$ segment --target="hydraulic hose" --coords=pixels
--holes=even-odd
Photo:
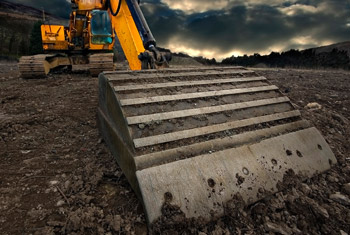
[[[108,3],[110,11],[113,16],[117,16],[120,10],[121,6],[121,4],[122,0],[119,0],[118,6],[116,12],[113,12],[112,6],[111,3],[112,0],[108,0]]]

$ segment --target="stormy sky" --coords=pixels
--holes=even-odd
[[[146,18],[159,46],[165,47],[177,52],[183,52],[195,56],[201,55],[210,58],[214,57],[220,59],[233,55],[254,54],[252,53],[268,54],[272,51],[284,51],[292,48],[301,49],[350,40],[350,0],[292,0],[288,1],[278,0],[157,0],[141,0],[141,6]],[[42,7],[55,14],[65,17],[69,11],[69,3],[65,0],[10,0],[12,1],[34,6],[38,8]]]

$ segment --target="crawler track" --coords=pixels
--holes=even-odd
[[[18,66],[22,78],[41,78],[46,77],[50,70],[60,66],[65,66],[69,65],[76,66],[76,61],[72,57],[74,56],[68,56],[61,54],[54,55],[42,54],[37,55],[21,57]],[[92,76],[98,76],[101,72],[106,71],[114,71],[113,58],[113,53],[98,53],[89,55],[86,60],[82,60],[82,64],[78,63],[78,67],[85,68],[85,70],[89,70]]]
[[[106,71],[113,71],[113,53],[101,53],[97,54],[93,54],[89,56],[89,70],[92,76],[98,76],[101,72]]]
[[[25,56],[21,57],[19,62],[18,65],[19,71],[22,77],[25,78],[37,78],[44,77],[49,73],[50,67],[47,61],[45,60],[48,55],[42,54],[38,54],[40,55],[29,56]]]

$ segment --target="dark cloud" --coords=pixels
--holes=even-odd
[[[287,3],[282,0],[280,5],[275,4],[279,1],[247,1],[251,4],[227,4],[227,8],[220,9],[198,13],[174,10],[164,4],[155,3],[149,0],[142,7],[153,31],[160,44],[171,47],[171,44],[177,43],[192,51],[216,51],[212,54],[220,57],[232,51],[237,51],[243,53],[251,53],[256,52],[267,53],[272,50],[284,50],[292,48],[306,48],[312,46],[318,46],[322,44],[350,40],[350,27],[346,25],[350,22],[350,2],[331,0],[325,1],[296,1]],[[172,17],[158,17],[165,12]],[[265,2],[275,2],[271,5],[261,4]]]
[[[215,56],[219,59],[232,53],[266,53],[294,48],[299,49],[350,40],[350,2],[342,0],[292,0],[286,1],[278,0],[187,0],[141,0],[141,7],[159,46],[168,47],[173,50],[186,52],[193,55]],[[65,0],[38,0],[34,1],[22,0],[10,0],[12,1],[34,6],[40,9],[42,7],[47,11],[62,17],[67,17],[70,10],[69,3]]]

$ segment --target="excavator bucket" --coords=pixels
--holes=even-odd
[[[172,69],[141,71],[126,71],[106,72],[99,75],[99,108],[98,113],[99,127],[103,137],[129,181],[131,185],[142,201],[150,224],[161,216],[161,208],[166,203],[176,206],[189,218],[200,217],[210,220],[214,216],[223,216],[225,204],[239,194],[247,204],[254,203],[267,195],[278,191],[288,173],[292,171],[298,176],[309,177],[329,169],[337,160],[328,145],[317,129],[301,118],[301,114],[281,92],[264,77],[241,67]]]

